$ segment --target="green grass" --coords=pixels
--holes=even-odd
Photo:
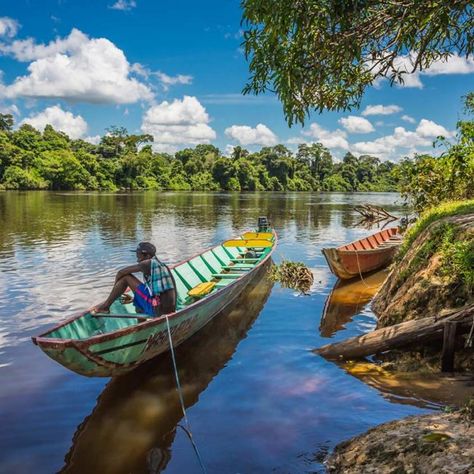
[[[418,220],[407,232],[402,245],[398,254],[398,259],[401,260],[418,236],[432,223],[442,218],[447,217],[472,213],[474,213],[474,200],[468,200],[464,201],[456,201],[444,203],[429,210],[422,214]]]

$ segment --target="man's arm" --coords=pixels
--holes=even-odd
[[[151,267],[151,260],[145,260],[136,264],[125,267],[121,269],[117,272],[115,282],[116,282],[123,277],[130,274],[142,272],[144,274],[149,274]]]

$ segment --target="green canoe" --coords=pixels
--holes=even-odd
[[[93,316],[88,310],[72,317],[43,334],[32,339],[47,355],[70,370],[86,376],[116,376],[129,371],[144,362],[168,350],[169,344],[166,316],[169,322],[173,346],[178,345],[195,333],[233,301],[255,277],[262,266],[269,261],[277,243],[277,234],[273,231],[264,233],[249,232],[238,238],[224,242],[193,257],[170,267],[177,286],[177,310],[165,316],[155,317],[137,314],[133,304],[122,304],[118,299],[112,304],[110,314]],[[204,286],[213,287],[205,296],[188,296]]]

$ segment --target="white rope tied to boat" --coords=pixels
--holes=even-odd
[[[168,337],[170,346],[170,350],[172,358],[173,366],[177,389],[185,423],[185,427],[178,425],[187,435],[191,442],[194,450],[198,459],[199,463],[204,474],[207,474],[207,472],[203,462],[196,444],[195,443],[192,435],[191,428],[187,415],[184,403],[181,386],[178,373],[174,349],[172,341],[170,326],[168,316],[164,315],[166,320]]]

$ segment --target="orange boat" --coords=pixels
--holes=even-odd
[[[392,227],[376,233],[370,236],[336,248],[326,248],[321,250],[324,255],[332,272],[341,279],[349,279],[367,272],[382,268],[390,263],[402,241],[402,237],[399,233],[398,227]]]

